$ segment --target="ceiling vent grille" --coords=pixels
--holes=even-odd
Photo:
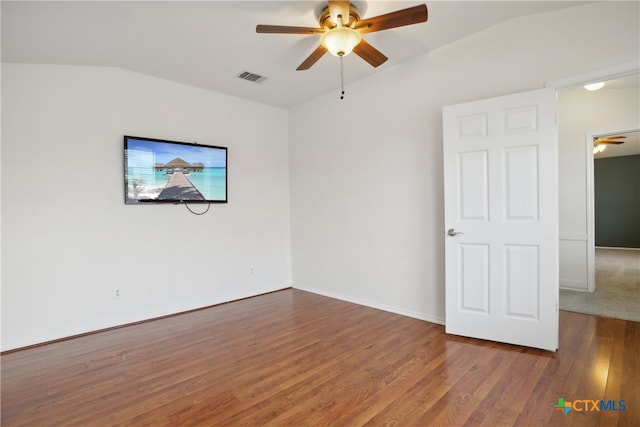
[[[238,78],[245,80],[247,80],[252,82],[259,83],[266,79],[266,77],[246,71],[244,71],[238,75]]]

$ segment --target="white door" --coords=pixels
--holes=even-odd
[[[446,292],[446,333],[503,342],[555,351],[558,345],[558,301],[559,295],[558,250],[558,174],[555,88],[539,90],[445,107],[443,111],[444,157]]]

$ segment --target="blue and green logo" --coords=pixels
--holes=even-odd
[[[555,410],[563,412],[565,416],[571,411],[580,412],[614,411],[626,411],[626,405],[625,400],[598,400],[584,399],[569,401],[565,401],[565,398],[560,397],[554,407]]]
[[[554,408],[559,411],[563,411],[565,416],[569,413],[568,412],[572,410],[572,403],[570,402],[566,402],[565,403],[564,398],[560,397],[556,405],[554,405]]]

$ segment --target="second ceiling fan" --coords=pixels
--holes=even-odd
[[[269,25],[256,25],[256,33],[321,35],[320,45],[297,67],[297,70],[307,70],[314,64],[328,51],[334,55],[340,57],[348,54],[352,51],[374,67],[378,67],[388,59],[385,55],[364,40],[361,35],[369,33],[409,25],[427,21],[428,16],[426,4],[424,4],[366,19],[361,19],[359,12],[355,6],[348,1],[329,1],[328,6],[323,9],[319,21],[319,27],[304,27]]]
[[[622,135],[615,135],[613,136],[609,136],[595,137],[593,138],[594,144],[594,148],[593,150],[594,154],[601,152],[605,150],[607,145],[616,145],[623,144],[626,136]]]

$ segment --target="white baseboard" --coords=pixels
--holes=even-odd
[[[392,306],[385,305],[357,299],[355,298],[318,289],[306,287],[302,287],[294,285],[293,288],[340,300],[392,313],[433,323],[443,325],[445,324],[445,319],[411,311]]]
[[[618,250],[625,250],[636,251],[640,251],[640,248],[636,248],[618,247],[610,247],[596,246],[596,249]]]
[[[576,291],[588,292],[588,285],[586,281],[569,280],[565,279],[560,279],[559,284],[560,289]]]

